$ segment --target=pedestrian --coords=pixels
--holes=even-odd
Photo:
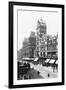
[[[37,73],[39,77],[40,72],[38,71]]]
[[[48,72],[48,77],[49,79],[50,75]]]
[[[55,67],[53,65],[53,73],[55,71]]]

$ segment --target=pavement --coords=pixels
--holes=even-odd
[[[29,78],[32,79],[42,79],[43,78],[39,73],[38,75],[38,71],[33,69],[32,69],[26,74],[29,74]]]
[[[53,72],[53,69],[50,67],[43,66],[39,64],[37,65],[33,65],[35,64],[30,63],[32,69],[33,67],[35,71],[36,70],[40,72],[40,76],[43,78],[57,78],[58,76],[58,72]]]

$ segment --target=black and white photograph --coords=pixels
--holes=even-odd
[[[57,83],[61,82],[62,84],[62,76],[63,78],[62,71],[62,63],[65,61],[62,61],[62,32],[64,29],[62,30],[63,26],[62,21],[63,21],[62,16],[62,11],[63,5],[57,5],[57,7],[54,5],[54,7],[52,7],[53,5],[45,5],[44,7],[42,3],[42,6],[38,4],[27,4],[23,3],[22,6],[20,3],[20,7],[18,3],[16,3],[13,7],[13,84],[16,85],[23,85],[30,84],[28,85],[37,84],[39,85],[39,83],[42,84],[46,84],[48,85],[52,83]]]
[[[51,12],[45,11],[39,11],[23,10],[18,10],[18,43],[17,41],[18,48],[17,55],[17,59],[18,67],[17,65],[18,70],[18,74],[17,78],[18,80],[31,79],[38,79],[53,78],[57,78],[58,76],[58,33],[57,24],[58,26],[57,19],[57,13],[59,12],[55,12],[49,11]],[[28,18],[29,17],[31,18]]]

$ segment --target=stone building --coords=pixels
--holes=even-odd
[[[23,53],[23,57],[28,58],[33,58],[34,56],[34,51],[36,47],[36,39],[35,32],[31,32],[30,37],[25,39],[23,42],[23,48],[22,49]]]
[[[30,51],[31,49],[30,53],[30,57],[33,58],[34,56],[34,51],[36,48],[36,39],[35,32],[31,32],[29,39],[30,45]]]
[[[37,21],[36,34],[34,33],[36,32],[31,32],[30,36],[28,37],[30,38],[25,38],[23,42],[22,52],[22,56],[26,58],[40,57],[41,58],[57,58],[58,54],[58,34],[54,36],[50,35],[47,34],[47,26],[45,22],[45,21],[42,20],[44,19],[41,19]]]
[[[50,58],[57,58],[58,54],[57,56],[58,50],[58,35],[54,36],[49,36],[48,34],[47,39],[47,57]]]
[[[47,26],[45,22],[44,23],[43,19],[39,19],[41,20],[38,20],[37,24],[36,33],[37,33],[36,38],[36,46],[35,55],[33,56],[37,57],[50,58],[57,58],[58,54],[57,56],[58,50],[57,46],[58,48],[58,34],[54,36],[50,35],[47,35]]]
[[[24,57],[27,58],[25,57],[30,57],[30,53],[29,55],[30,51],[30,46],[29,39],[25,38],[23,42],[22,52],[23,50],[22,54],[24,59]]]
[[[46,24],[43,20],[44,19],[40,19],[39,21],[38,19],[36,31],[37,31],[36,41],[36,45],[35,56],[38,57],[46,57],[47,55],[47,37],[46,32],[47,34],[46,29],[47,29]]]

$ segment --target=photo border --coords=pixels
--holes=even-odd
[[[20,88],[33,87],[47,86],[55,86],[60,85],[64,85],[64,5],[56,4],[49,4],[35,3],[21,2],[9,2],[9,64],[8,62],[9,66],[9,71],[8,69],[9,73],[9,78],[7,79],[9,79],[8,83],[8,87],[11,88]],[[57,8],[61,8],[62,10],[62,82],[49,83],[45,83],[33,84],[17,85],[14,85],[13,82],[13,9],[14,5],[25,6],[29,6],[42,7],[46,7]]]

